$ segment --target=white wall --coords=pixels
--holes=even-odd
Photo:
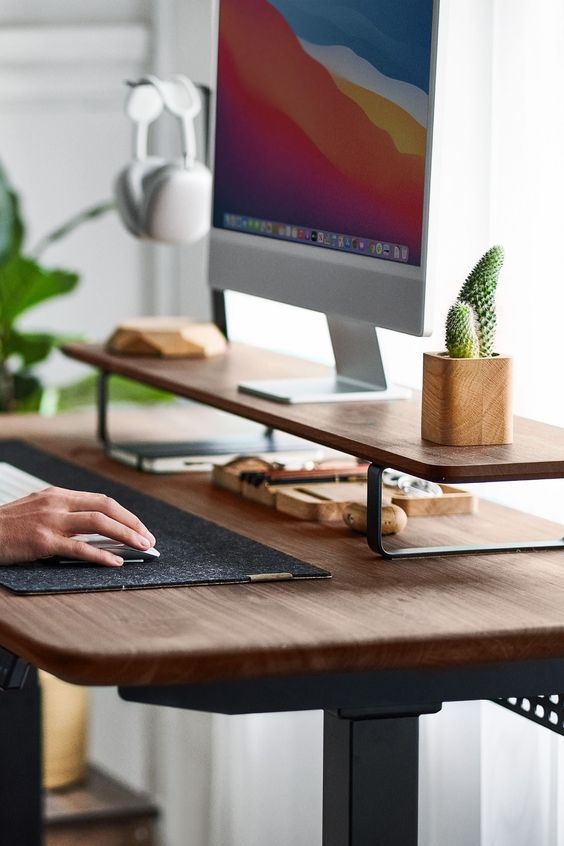
[[[56,25],[47,26],[31,15],[24,25],[10,17],[14,5],[2,7],[3,26],[0,31],[0,157],[12,183],[21,196],[23,213],[28,227],[26,246],[30,250],[43,235],[78,211],[111,196],[111,179],[129,153],[129,131],[122,117],[121,79],[138,74],[146,63],[150,48],[149,29],[141,16],[125,22],[108,21],[99,15],[90,26],[63,21],[60,7]],[[83,275],[78,289],[66,298],[44,305],[25,320],[27,325],[103,339],[121,317],[146,311],[150,304],[150,286],[143,269],[142,252],[137,244],[125,235],[113,214],[86,226],[44,254],[44,263],[78,270]],[[76,370],[60,360],[58,366],[47,371],[51,378],[64,381]]]

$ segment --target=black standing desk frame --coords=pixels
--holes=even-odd
[[[120,687],[120,696],[127,701],[215,713],[240,714],[310,710],[324,710],[323,815],[323,846],[417,846],[418,825],[419,716],[438,713],[443,702],[491,699],[557,732],[563,734],[564,697],[535,696],[534,691],[560,689],[564,678],[564,658],[445,669],[421,668],[295,676],[163,686]],[[40,693],[36,671],[8,651],[0,648],[0,747],[3,756],[0,771],[0,843],[12,846],[42,846],[41,738]],[[516,689],[524,693],[519,699],[512,696]],[[544,706],[543,720],[538,710]]]
[[[443,702],[509,698],[515,690],[524,691],[528,701],[535,701],[533,691],[561,689],[564,678],[564,658],[447,669],[403,669],[258,679],[182,685],[119,688],[121,697],[128,701],[215,713],[238,714],[308,710],[324,710],[323,817],[323,846],[418,846],[418,818],[419,716],[438,712]]]
[[[551,540],[469,545],[443,546],[389,549],[384,546],[382,532],[382,517],[383,475],[386,468],[373,464],[369,467],[368,474],[367,505],[367,540],[371,549],[384,558],[391,561],[401,559],[423,557],[468,554],[485,554],[511,552],[524,552],[537,550],[564,549],[564,538]]]

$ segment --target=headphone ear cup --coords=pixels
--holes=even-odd
[[[205,236],[209,231],[211,219],[212,175],[208,168],[200,162],[195,162],[189,169],[173,164],[167,164],[153,172],[144,182],[144,205],[142,214],[144,222],[145,235],[155,240],[173,244],[186,244],[191,243]]]
[[[143,237],[145,233],[145,223],[143,213],[145,202],[145,186],[147,181],[155,171],[163,167],[165,161],[158,157],[149,157],[142,160],[132,162],[120,171],[114,182],[114,193],[117,209],[124,224],[131,234],[137,237]]]

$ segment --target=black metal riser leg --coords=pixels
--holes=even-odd
[[[485,554],[555,549],[564,550],[564,539],[560,538],[552,540],[532,541],[524,541],[509,543],[485,543],[481,544],[388,549],[383,545],[382,528],[382,510],[383,476],[385,469],[372,463],[368,471],[367,516],[367,541],[370,548],[385,559],[392,560],[408,558],[468,554]]]
[[[40,691],[35,670],[30,670],[24,685],[21,689],[8,689],[0,693],[0,843],[9,846],[42,846],[41,747]]]
[[[97,437],[104,447],[109,445],[108,422],[107,420],[108,406],[109,379],[110,375],[108,372],[101,370],[98,375],[97,390]]]
[[[359,716],[346,711],[332,712],[326,711],[324,719],[323,846],[416,846],[418,837],[418,782],[419,736],[418,715],[375,717]],[[429,710],[433,712],[439,709],[437,705]]]

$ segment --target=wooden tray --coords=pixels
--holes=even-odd
[[[279,511],[303,520],[318,521],[341,520],[345,506],[352,502],[366,502],[366,495],[367,485],[363,482],[331,482],[329,483],[310,483],[293,486],[281,485],[277,487],[275,494],[275,506]]]
[[[263,485],[257,486],[239,480],[240,465],[235,468],[217,465],[213,468],[212,477],[214,484],[261,504],[277,508],[285,513],[307,520],[324,520],[341,519],[344,504],[348,502],[366,503],[366,482],[310,483],[295,486],[281,485]],[[443,491],[442,497],[419,497],[402,494],[395,487],[384,487],[384,504],[398,505],[410,517],[436,516],[458,514],[475,514],[478,510],[478,499],[474,494],[459,488],[447,485],[439,485]],[[249,470],[262,469],[255,459],[249,459]],[[333,504],[322,501],[322,496],[329,496]]]
[[[475,514],[478,510],[478,499],[474,494],[456,487],[440,484],[444,495],[435,497],[423,497],[411,496],[399,493],[397,488],[385,487],[385,493],[389,496],[391,503],[399,506],[404,510],[408,517],[436,516],[456,514]]]

